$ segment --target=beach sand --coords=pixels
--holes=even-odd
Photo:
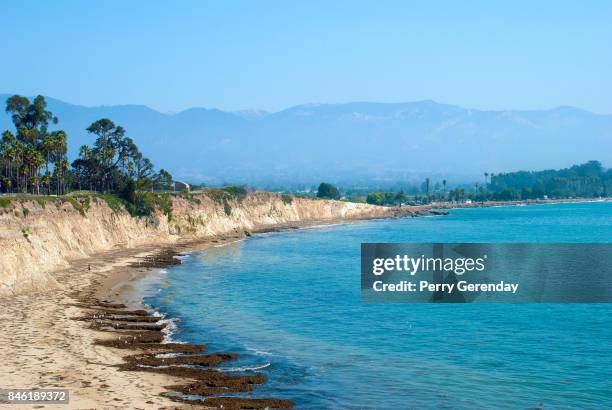
[[[49,404],[44,407],[90,409],[95,408],[114,409],[137,408],[143,409],[220,408],[179,403],[161,395],[169,390],[163,386],[183,385],[195,379],[146,371],[130,371],[123,368],[127,357],[144,351],[103,346],[95,342],[102,340],[117,340],[117,333],[92,329],[91,322],[76,319],[100,311],[90,309],[83,300],[97,300],[112,304],[124,304],[126,310],[143,309],[142,298],[136,284],[139,279],[164,265],[164,261],[158,266],[146,261],[156,255],[198,250],[243,239],[241,235],[212,237],[204,240],[179,242],[171,245],[150,245],[129,249],[117,249],[71,262],[70,267],[52,274],[61,287],[45,292],[12,296],[0,299],[0,319],[2,334],[0,353],[0,389],[68,389],[70,393],[70,404]],[[253,233],[296,229],[312,225],[339,223],[344,221],[327,221],[273,226]],[[36,405],[0,404],[0,408],[41,408]]]
[[[114,335],[90,329],[86,322],[71,319],[83,315],[83,309],[75,306],[75,295],[93,288],[99,294],[114,294],[119,296],[133,280],[146,272],[142,269],[132,268],[129,264],[157,251],[157,247],[144,247],[136,249],[121,249],[73,262],[70,268],[56,273],[56,278],[63,287],[45,293],[10,297],[1,300],[0,319],[2,334],[2,342],[0,352],[0,387],[5,388],[65,388],[70,390],[70,403],[66,405],[51,405],[55,408],[178,408],[177,404],[161,396],[165,385],[179,383],[180,379],[166,375],[144,372],[121,372],[115,366],[122,363],[126,352],[113,348],[96,345],[95,339],[112,339]],[[32,408],[32,405],[0,405],[3,408]]]

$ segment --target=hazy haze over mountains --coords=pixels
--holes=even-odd
[[[106,117],[123,126],[141,149],[156,165],[167,169],[177,176],[185,179],[210,183],[233,182],[257,184],[302,182],[312,184],[324,179],[333,182],[351,182],[417,180],[427,175],[463,180],[480,178],[483,172],[499,172],[523,169],[539,169],[563,167],[593,159],[601,160],[606,167],[612,165],[612,152],[606,149],[612,139],[612,115],[600,115],[570,107],[528,111],[482,111],[428,101],[405,103],[382,103],[312,104],[295,106],[275,113],[257,110],[226,112],[214,109],[194,108],[173,114],[164,114],[141,105],[83,107],[48,97],[48,106],[60,119],[58,127],[68,131],[70,159],[75,158],[81,145],[93,143],[93,137],[84,130],[92,121]],[[0,116],[0,130],[13,129],[9,116],[4,114]],[[10,94],[0,94],[3,103]]]

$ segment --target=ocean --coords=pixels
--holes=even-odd
[[[210,345],[208,351],[232,351],[241,354],[237,361],[224,363],[221,369],[234,372],[255,371],[267,373],[269,382],[255,388],[252,397],[270,396],[291,399],[299,409],[524,409],[612,408],[612,304],[361,304],[360,299],[360,243],[365,242],[544,242],[599,243],[612,241],[612,202],[561,204],[462,209],[452,210],[448,216],[378,220],[258,235],[245,240],[188,254],[180,264],[143,279],[141,286],[147,295],[144,301],[155,309],[177,319],[173,339]]]

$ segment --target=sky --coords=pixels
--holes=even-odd
[[[546,109],[568,104],[598,113],[612,114],[612,1],[356,1],[230,1],[34,1],[1,2],[0,11],[0,93],[41,94],[84,105],[143,104],[163,112],[176,112],[193,106],[226,110],[257,109],[275,111],[303,103],[339,103],[355,101],[402,102],[428,99],[478,109]]]

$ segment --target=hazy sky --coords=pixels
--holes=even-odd
[[[4,1],[0,7],[0,92],[49,95],[73,103],[89,105],[138,103],[163,111],[177,111],[192,106],[215,107],[227,110],[255,108],[275,111],[295,104],[359,101],[395,102],[428,99],[474,108],[491,109],[529,109],[571,105],[602,113],[612,113],[612,1],[337,1],[59,1]]]

